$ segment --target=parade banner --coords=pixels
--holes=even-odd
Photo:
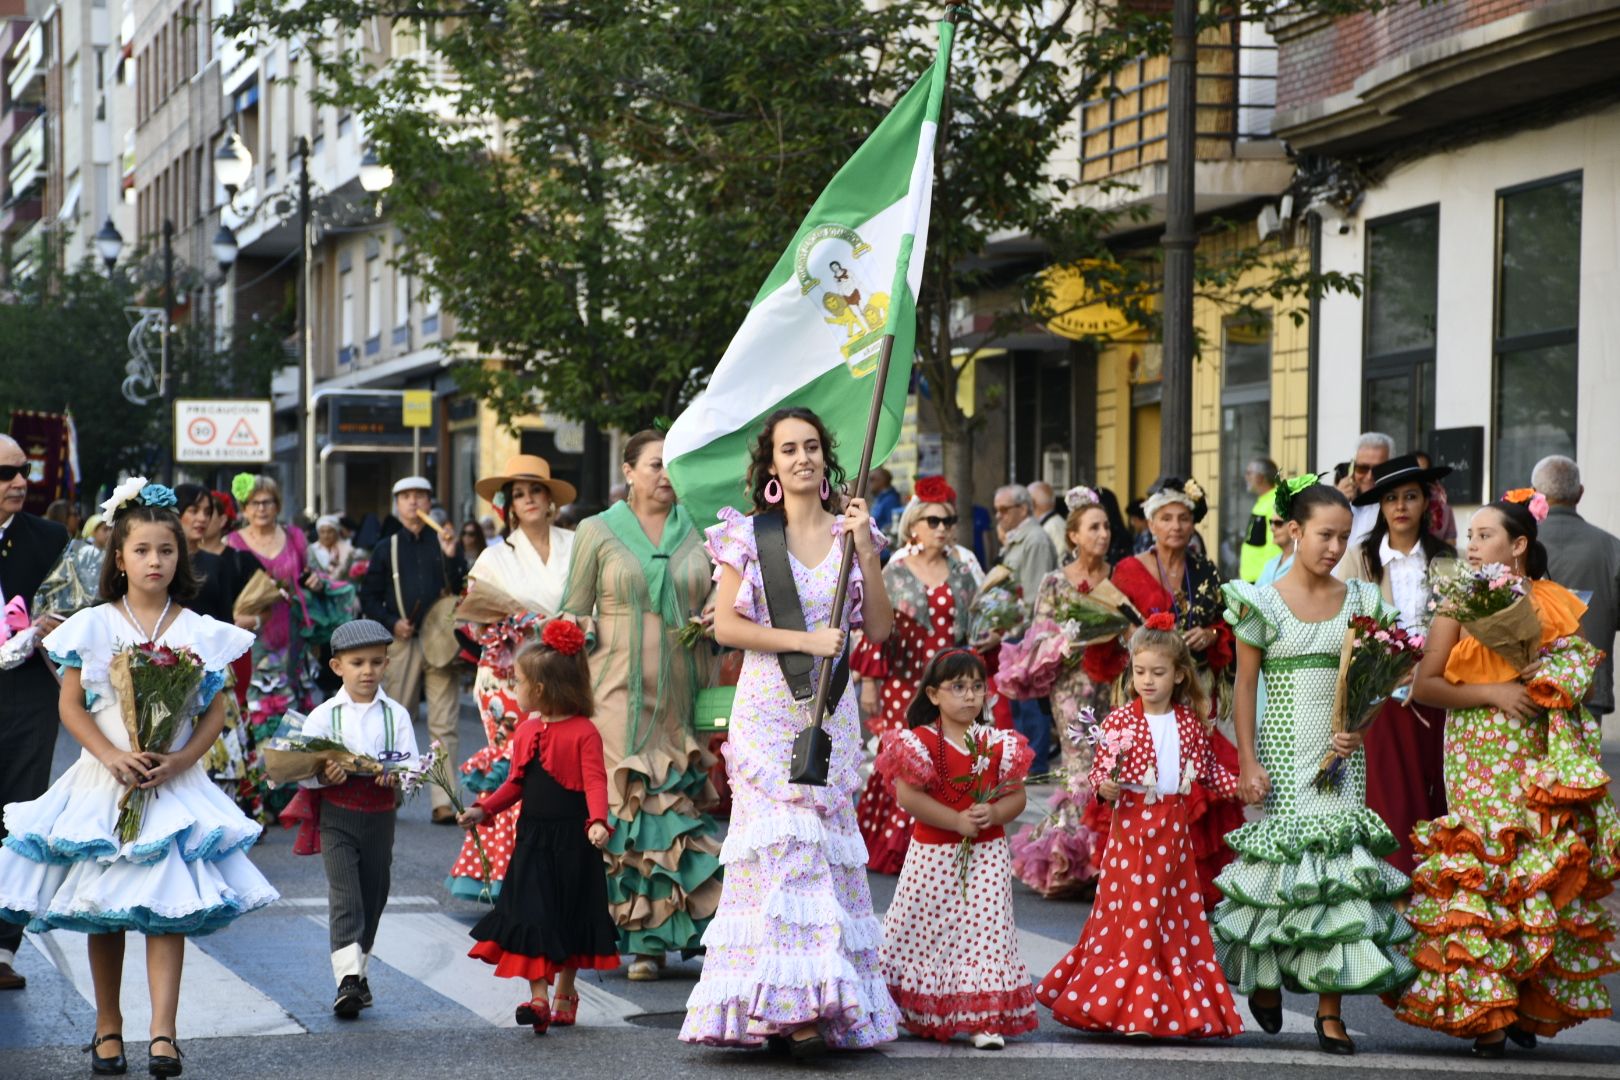
[[[748,461],[748,446],[769,414],[782,407],[806,407],[818,413],[839,443],[849,449],[863,444],[883,338],[895,338],[873,462],[884,461],[898,442],[909,388],[916,329],[916,301],[927,238],[934,167],[934,143],[944,93],[954,26],[941,22],[937,59],[824,189],[757,294],[747,316],[719,362],[707,386],[670,427],[664,449],[672,481],[684,504],[701,525],[713,520],[721,506],[748,507],[742,484]]]
[[[63,415],[16,409],[11,415],[9,435],[21,446],[27,459],[28,481],[25,511],[42,516],[51,503],[70,494],[72,483],[71,470],[76,466],[76,447],[71,446],[71,420]]]

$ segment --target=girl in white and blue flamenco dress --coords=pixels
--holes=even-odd
[[[228,664],[251,647],[253,634],[179,606],[196,588],[170,489],[138,479],[125,482],[103,508],[114,521],[101,583],[102,604],[76,613],[43,640],[63,676],[60,709],[63,724],[83,748],[80,758],[37,800],[6,805],[3,818],[9,834],[0,850],[0,917],[36,930],[65,929],[86,933],[98,1012],[91,1067],[99,1075],[125,1072],[119,995],[126,931],[145,934],[152,1022],[149,1070],[153,1076],[179,1076],[181,1065],[175,1027],[185,937],[219,930],[242,914],[271,903],[278,895],[245,854],[262,832],[208,777],[202,760],[223,726],[223,704],[218,696]],[[201,661],[206,675],[167,753],[133,753],[110,675],[111,661],[125,648],[147,644],[190,649]],[[134,784],[150,790],[135,839],[119,840],[120,799]]]

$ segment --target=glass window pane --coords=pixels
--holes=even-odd
[[[1367,313],[1367,355],[1373,356],[1434,346],[1437,303],[1439,214],[1435,211],[1369,226],[1366,293]]]
[[[1497,410],[1492,476],[1494,491],[1529,485],[1534,464],[1546,455],[1558,454],[1575,457],[1577,378],[1577,346],[1571,343],[1497,356]]]
[[[1499,337],[1506,337],[1571,328],[1577,326],[1580,243],[1581,178],[1576,177],[1504,196],[1501,201],[1501,263],[1499,279],[1500,308]]]
[[[1245,404],[1224,406],[1222,410],[1220,501],[1219,510],[1220,536],[1219,565],[1227,576],[1236,578],[1239,572],[1240,547],[1255,497],[1248,493],[1243,469],[1253,458],[1270,456],[1269,424],[1270,406],[1268,400]]]
[[[1410,401],[1411,377],[1407,373],[1366,380],[1364,394],[1365,416],[1363,430],[1387,433],[1396,440],[1398,453],[1405,453],[1410,439],[1411,414]]]
[[[1239,320],[1228,320],[1224,325],[1223,356],[1223,380],[1225,388],[1269,384],[1271,372],[1271,325],[1269,320],[1258,322]]]

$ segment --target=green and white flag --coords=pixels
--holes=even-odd
[[[678,495],[700,526],[712,522],[721,506],[750,507],[743,485],[749,445],[770,413],[786,406],[812,409],[826,422],[852,468],[864,439],[883,337],[895,336],[873,464],[885,460],[897,443],[910,381],[916,329],[916,298],[921,282],[930,213],[936,131],[945,90],[954,25],[941,22],[937,59],[824,189],[754,299],[753,305],[701,394],[678,417],[668,432],[663,453]]]

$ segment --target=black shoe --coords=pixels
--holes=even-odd
[[[102,1043],[112,1041],[122,1042],[122,1036],[118,1032],[95,1036],[92,1043],[82,1049],[92,1055],[92,1074],[97,1075],[124,1075],[127,1071],[127,1061],[122,1051],[113,1057],[104,1058],[95,1053]]]
[[[149,1061],[148,1070],[151,1076],[162,1078],[181,1076],[183,1070],[180,1058],[182,1053],[174,1039],[167,1036],[158,1036],[151,1040],[149,1046]],[[168,1044],[174,1051],[173,1056],[156,1054],[153,1049],[160,1042]]]
[[[1276,1005],[1263,1006],[1258,1003],[1255,997],[1251,996],[1248,1000],[1249,1009],[1252,1015],[1263,1031],[1269,1034],[1276,1034],[1281,1031],[1283,1024],[1283,1010],[1280,996]]]
[[[361,979],[354,975],[346,975],[341,981],[333,1005],[333,1012],[338,1016],[345,1019],[354,1019],[365,1005]]]
[[[797,1038],[789,1037],[789,1054],[792,1059],[799,1060],[813,1059],[821,1057],[826,1054],[829,1048],[822,1035],[818,1032],[804,1038]]]
[[[367,977],[361,977],[359,984],[361,1003],[361,1008],[370,1008],[373,1004],[373,997]]]
[[[1482,1036],[1474,1041],[1471,1047],[1471,1056],[1484,1059],[1499,1059],[1505,1056],[1507,1041],[1505,1036],[1489,1042],[1483,1041],[1488,1037]]]
[[[1506,1037],[1522,1049],[1533,1050],[1538,1047],[1538,1040],[1535,1033],[1521,1029],[1516,1025],[1512,1025],[1505,1029]]]
[[[1353,1042],[1347,1038],[1342,1039],[1326,1035],[1324,1028],[1324,1021],[1337,1021],[1342,1025],[1342,1018],[1332,1014],[1318,1014],[1315,1019],[1315,1028],[1320,1047],[1325,1053],[1348,1056],[1355,1054],[1355,1047]]]
[[[790,1045],[790,1039],[786,1036],[773,1034],[766,1037],[765,1048],[768,1055],[784,1057],[789,1056],[791,1050]]]

